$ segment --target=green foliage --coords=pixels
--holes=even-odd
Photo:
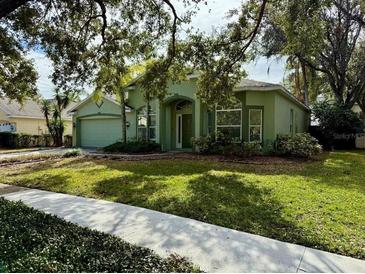
[[[0,133],[0,146],[6,147],[9,148],[28,148],[33,147],[46,146],[47,147],[52,145],[53,144],[51,136],[47,135],[32,135],[19,133],[1,132]]]
[[[297,77],[296,87],[303,91],[306,87],[316,95],[320,87],[319,93],[329,91],[338,104],[343,104],[351,108],[358,99],[359,95],[364,92],[365,70],[364,58],[365,52],[363,33],[365,29],[365,14],[361,12],[361,1],[357,0],[333,1],[321,0],[317,1],[307,0],[300,1],[285,0],[273,2],[265,25],[262,43],[264,55],[272,57],[279,55],[294,60],[301,64],[301,79]],[[314,71],[317,77],[312,78]],[[308,73],[310,69],[312,73]]]
[[[327,101],[323,101],[325,102],[318,103],[313,106],[313,112],[314,116],[318,119],[319,125],[323,133],[331,137],[332,137],[336,134],[354,134],[363,132],[363,127],[362,122],[358,115],[350,109],[343,106],[337,104],[333,104]]]
[[[54,145],[60,147],[63,143],[63,136],[65,128],[63,117],[63,112],[68,106],[76,97],[78,91],[73,90],[63,91],[62,93],[58,87],[55,91],[54,98],[50,100],[44,98],[42,101],[41,111],[42,111],[46,120],[46,124],[51,136],[52,136]]]
[[[81,150],[79,149],[73,149],[68,151],[62,155],[64,158],[68,158],[80,156],[81,154]]]
[[[22,50],[21,42],[17,41],[17,37],[12,37],[8,28],[4,27],[4,23],[0,27],[0,96],[5,96],[11,99],[21,102],[28,97],[35,97],[37,94],[36,82],[38,75],[31,61],[26,59],[24,52]]]
[[[322,148],[317,139],[316,139],[307,133],[298,133],[293,136],[284,135],[278,136],[275,142],[275,153],[278,155],[293,157],[306,158],[310,158],[321,153],[322,152]]]
[[[67,147],[72,147],[72,135],[65,135],[64,138],[64,146]]]
[[[26,206],[20,202],[12,202],[0,197],[0,259],[6,272],[191,272],[196,270],[186,260],[179,260],[174,257],[163,259],[155,254],[151,250],[134,246],[123,241],[117,237],[80,227],[48,214],[36,210]]]
[[[193,143],[201,154],[211,154],[231,156],[246,157],[256,156],[262,154],[262,148],[260,143],[256,142],[243,142],[239,143],[235,142],[230,138],[218,132],[218,133],[193,139]]]
[[[128,153],[132,154],[141,153],[141,154],[146,153],[152,153],[157,152],[155,153],[161,152],[161,145],[157,143],[150,142],[144,141],[130,141],[126,143],[120,142],[118,142],[103,148],[103,151],[113,153]]]

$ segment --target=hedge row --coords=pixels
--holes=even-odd
[[[156,255],[150,250],[129,244],[116,237],[77,226],[56,217],[36,210],[26,206],[20,202],[12,202],[0,198],[0,268],[0,272],[191,272],[196,270],[191,264],[176,256],[164,259]]]
[[[33,135],[18,133],[0,132],[0,147],[15,148],[20,148],[43,147],[49,147],[54,145],[54,143],[51,135],[47,134],[41,135]],[[64,144],[67,148],[72,146],[72,136],[67,134],[64,138]]]

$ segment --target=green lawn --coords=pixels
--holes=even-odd
[[[25,186],[121,202],[187,217],[235,229],[359,258],[365,259],[365,153],[356,151],[350,152],[336,152],[325,154],[320,161],[302,163],[261,165],[249,165],[180,159],[170,160],[135,162],[123,162],[106,160],[66,159],[59,161],[50,161],[41,164],[16,166],[0,170],[1,174],[0,182]]]
[[[0,197],[0,273],[5,272],[185,272],[198,271],[183,259],[172,256],[167,259],[161,258],[148,249],[131,245],[116,237],[80,227],[55,217],[30,208],[19,202],[9,202]]]

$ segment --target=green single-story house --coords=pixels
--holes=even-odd
[[[238,141],[240,140],[249,142],[256,141],[261,142],[265,148],[269,147],[279,134],[291,134],[308,131],[310,113],[309,108],[299,101],[281,85],[266,83],[244,79],[235,88],[236,100],[228,107],[217,106],[209,108],[196,95],[196,88],[197,75],[188,75],[188,80],[175,84],[168,85],[169,94],[162,102],[156,99],[151,102],[150,119],[150,140],[160,143],[164,151],[177,150],[187,150],[192,149],[192,138],[207,135],[219,131],[227,134]],[[104,147],[121,139],[121,119],[119,102],[110,97],[104,96],[102,101],[96,102],[90,96],[70,110],[73,115],[73,145],[77,147]],[[138,84],[132,83],[128,89],[127,110],[127,137],[131,140],[146,138],[146,104]]]

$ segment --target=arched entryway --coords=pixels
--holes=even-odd
[[[161,136],[160,141],[161,139],[162,148],[165,150],[192,150],[192,139],[195,135],[195,101],[187,97],[181,96],[172,96],[165,101],[161,106],[160,117],[161,125],[161,131],[160,129]]]

